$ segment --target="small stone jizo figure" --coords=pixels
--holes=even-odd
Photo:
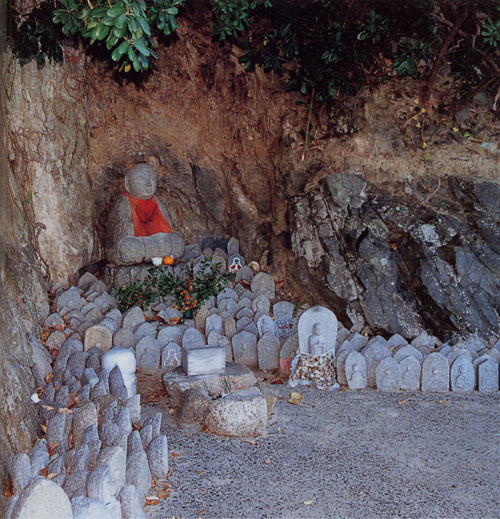
[[[313,325],[312,329],[312,333],[309,339],[309,352],[313,355],[322,355],[326,350],[325,339],[323,334],[324,330],[323,326],[321,322],[318,322]]]
[[[149,262],[154,257],[171,256],[176,259],[182,257],[185,247],[184,237],[179,233],[172,231],[172,227],[166,217],[167,212],[165,206],[154,196],[157,184],[155,168],[147,164],[138,164],[129,169],[125,178],[125,191],[119,197],[109,215],[107,234],[107,258],[114,265],[131,265],[140,263],[144,261]]]

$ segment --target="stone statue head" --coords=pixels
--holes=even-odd
[[[145,163],[141,163],[136,165],[129,169],[125,177],[125,188],[130,195],[134,198],[144,200],[150,199],[155,195],[157,185],[156,172],[153,166]]]
[[[322,323],[320,322],[318,322],[314,324],[312,328],[312,333],[317,336],[321,336],[323,334],[324,328]]]

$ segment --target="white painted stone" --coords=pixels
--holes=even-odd
[[[51,480],[41,477],[37,477],[27,486],[21,494],[16,504],[12,513],[12,519],[45,519],[49,518],[66,519],[73,519],[73,514],[70,500],[62,488]]]
[[[225,365],[226,351],[224,347],[203,345],[200,347],[193,346],[189,347],[182,347],[183,355],[182,364],[185,372],[188,376],[197,375],[214,374],[223,373]]]

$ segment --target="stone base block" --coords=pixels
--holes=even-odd
[[[138,265],[128,266],[106,266],[104,270],[104,280],[107,286],[110,287],[114,284],[119,286],[132,283],[135,281],[142,281],[147,277],[149,270],[153,268],[152,263],[143,263]],[[163,267],[169,269],[173,272],[173,267]]]
[[[234,392],[212,402],[207,416],[205,420],[205,425],[208,431],[218,435],[236,437],[254,437],[259,436],[264,432],[267,419],[267,405],[266,400],[260,391],[256,386],[248,389]]]
[[[245,389],[255,385],[257,381],[251,370],[244,366],[233,363],[227,363],[225,369],[222,373],[218,374],[199,375],[189,376],[184,373],[182,368],[178,368],[172,372],[167,372],[163,375],[162,380],[166,391],[170,406],[175,407],[179,405],[183,392],[189,389],[198,389],[205,392],[212,397],[217,397],[235,390]]]
[[[219,374],[223,372],[225,367],[225,348],[218,346],[201,346],[203,347],[189,348],[183,348],[183,359],[182,363],[185,373],[189,376],[211,374]]]

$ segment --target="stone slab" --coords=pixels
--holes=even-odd
[[[224,372],[220,374],[197,375],[191,376],[185,375],[180,368],[172,372],[168,372],[163,375],[162,380],[169,400],[169,404],[174,407],[178,406],[183,392],[189,389],[198,389],[206,392],[211,396],[219,396],[230,391],[248,388],[256,384],[256,379],[251,370],[244,366],[234,363],[227,363]]]

